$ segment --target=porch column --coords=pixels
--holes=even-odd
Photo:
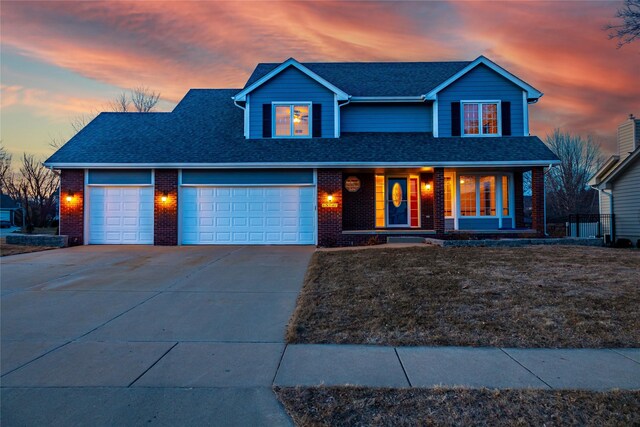
[[[532,188],[532,228],[537,231],[538,235],[543,236],[545,231],[544,228],[544,201],[545,199],[544,194],[545,190],[544,179],[544,167],[536,167],[531,170],[532,178],[531,176]]]
[[[515,228],[525,228],[524,217],[524,208],[523,185],[523,173],[520,171],[516,171],[513,176],[514,176],[514,195],[515,207],[514,205],[515,213]]]
[[[317,225],[318,241],[318,246],[325,247],[330,247],[339,245],[342,239],[342,210],[343,206],[342,189],[342,172],[338,169],[317,169],[317,197],[318,221]],[[331,196],[331,200],[329,202],[329,196]]]
[[[444,180],[444,168],[435,168],[433,178],[433,204],[434,208],[433,217],[434,229],[437,235],[442,235],[445,231],[445,224],[444,201],[445,197]]]
[[[80,169],[62,169],[60,179],[60,196],[59,201],[60,205],[59,226],[59,235],[68,235],[68,242],[69,246],[82,245],[84,242],[84,170]]]

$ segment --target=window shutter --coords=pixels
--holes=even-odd
[[[312,106],[312,137],[322,137],[322,105],[314,103]]]
[[[502,131],[502,136],[511,136],[511,113],[510,102],[506,101],[501,101],[501,109]]]
[[[263,104],[263,118],[262,127],[263,129],[262,134],[263,138],[272,138],[272,108],[271,104]]]
[[[451,136],[461,136],[461,123],[460,106],[460,102],[451,102]]]

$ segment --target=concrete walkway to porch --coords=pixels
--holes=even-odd
[[[437,347],[392,347],[361,345],[325,345],[306,344],[287,346],[274,380],[274,385],[285,386],[340,385],[352,385],[378,387],[420,387],[451,386],[501,388],[572,389],[598,390],[621,389],[631,390],[640,389],[640,349],[527,349],[505,348]]]

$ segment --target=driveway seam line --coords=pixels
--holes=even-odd
[[[640,365],[640,362],[636,361],[636,360],[631,358],[624,354],[614,349],[607,349],[625,358],[630,360],[635,363]]]
[[[152,364],[137,377],[126,387],[129,388],[143,376],[151,369],[161,360],[174,348],[180,343],[176,341],[174,345],[173,345],[168,349]]]
[[[409,385],[409,387],[413,387],[413,386],[409,378],[405,368],[397,350],[397,347],[393,347],[394,349],[394,351],[399,362],[403,372],[406,380]]]
[[[520,362],[513,357],[501,347],[499,347],[500,351],[501,351],[511,359],[523,368],[534,376],[544,384],[552,390],[554,389],[553,387],[536,374]]]
[[[272,387],[275,386],[275,380],[276,378],[282,363],[284,356],[285,353],[288,347],[288,344],[285,344],[285,345],[279,360],[278,363],[275,373],[272,380]]]
[[[39,356],[36,357],[7,372],[1,375],[0,377],[4,377],[9,374],[16,371],[37,360],[71,343],[74,340],[70,340],[58,346],[53,348]],[[20,341],[15,341],[18,342],[22,342]]]

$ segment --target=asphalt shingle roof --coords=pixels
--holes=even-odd
[[[345,92],[352,96],[417,96],[425,94],[471,63],[467,61],[457,62],[373,62],[301,63],[307,68]],[[249,86],[281,64],[272,63],[259,63],[246,83],[245,88]]]
[[[340,138],[286,139],[245,139],[243,135],[243,111],[235,106],[230,99],[239,89],[196,89],[190,91],[171,113],[102,113],[46,161],[49,165],[78,163],[85,164],[117,163],[122,164],[144,163],[157,164],[186,163],[230,164],[253,163],[378,163],[413,162],[427,165],[432,162],[554,161],[557,157],[536,137],[464,138],[435,138],[428,133],[343,133]]]

